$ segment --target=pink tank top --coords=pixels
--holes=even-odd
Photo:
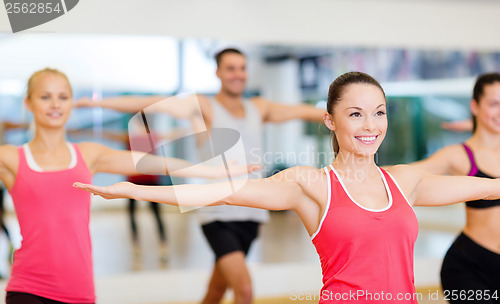
[[[330,166],[332,171],[325,170],[329,179],[328,204],[318,229],[312,237],[312,241],[319,255],[323,274],[323,287],[321,291],[319,303],[358,303],[362,304],[377,303],[408,303],[417,304],[418,297],[415,293],[413,263],[414,246],[418,232],[418,224],[416,216],[412,208],[391,176],[383,170],[379,168],[389,199],[389,204],[383,209],[373,210],[365,208],[353,200],[336,171]]]
[[[76,156],[76,165],[71,168],[58,171],[40,172],[32,170],[28,165],[24,148],[19,147],[19,164],[18,171],[14,185],[10,191],[13,200],[23,239],[21,248],[15,252],[11,277],[5,290],[9,291],[24,292],[63,302],[76,303],[95,303],[95,295],[93,277],[93,270],[92,253],[89,229],[90,199],[90,193],[71,187],[75,181],[91,183],[91,174],[84,161],[77,146],[73,145]]]

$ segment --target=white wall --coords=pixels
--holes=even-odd
[[[279,63],[268,64],[263,67],[261,76],[262,82],[261,92],[263,96],[274,101],[292,104],[297,104],[301,102],[301,97],[299,77],[299,65],[297,60],[287,60]],[[272,166],[274,161],[295,164],[290,158],[295,157],[299,151],[298,149],[303,138],[303,122],[295,120],[277,124],[267,124],[265,128],[265,146],[264,165]]]
[[[218,0],[185,0],[181,1],[167,0],[81,0],[76,7],[65,15],[43,25],[33,28],[27,32],[102,33],[162,35],[182,37],[201,37],[273,44],[301,44],[365,46],[384,46],[430,48],[448,48],[494,50],[500,50],[500,39],[496,39],[500,25],[500,1],[490,0],[376,0],[258,0],[250,1]],[[0,32],[11,32],[4,6],[0,7]]]
[[[43,35],[32,34],[12,35],[0,35],[0,73],[0,84],[9,80],[16,80],[21,81],[24,87],[26,81],[34,71],[47,67],[56,68],[66,73],[74,87],[83,87],[96,89],[140,91],[149,92],[170,92],[176,89],[178,85],[178,49],[176,39],[156,36],[92,35],[47,34]]]

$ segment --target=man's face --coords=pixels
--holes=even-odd
[[[229,53],[223,55],[220,61],[219,66],[216,73],[218,78],[221,80],[221,90],[229,94],[237,96],[242,95],[244,91],[246,83],[247,76],[246,67],[246,60],[244,56],[240,54],[233,53]]]

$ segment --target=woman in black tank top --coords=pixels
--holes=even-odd
[[[466,202],[466,224],[462,232],[457,238],[448,251],[444,259],[441,271],[441,280],[445,296],[451,303],[465,303],[471,301],[475,303],[500,303],[500,200],[474,200]],[[466,175],[484,178],[493,178],[500,177],[500,115],[500,74],[496,73],[479,75],[474,87],[471,107],[473,126],[473,135],[464,143],[442,148],[430,157],[412,164],[434,174],[453,175]]]

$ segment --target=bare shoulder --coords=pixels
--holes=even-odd
[[[9,167],[9,165],[13,163],[17,164],[18,162],[18,147],[11,145],[0,145],[0,163],[1,165]]]
[[[78,147],[82,153],[90,153],[95,152],[95,151],[100,149],[105,146],[101,144],[93,142],[81,142],[77,144]]]
[[[273,176],[274,179],[284,180],[306,185],[321,180],[327,177],[324,170],[309,166],[296,166],[284,170],[280,172]]]
[[[324,170],[309,166],[297,166],[281,171],[280,178],[286,181],[294,183],[295,187],[299,188],[301,192],[311,199],[316,202],[321,202],[326,201],[327,192],[328,186],[328,178],[326,173]]]
[[[200,105],[200,109],[204,118],[205,119],[207,124],[210,124],[212,117],[212,110],[211,105],[209,99],[206,95],[198,94],[196,95],[199,105]]]
[[[271,102],[271,101],[267,99],[260,96],[253,96],[255,97],[251,97],[250,100],[255,103],[264,103]]]
[[[400,164],[401,165],[396,165],[389,167],[384,167],[385,170],[395,178],[401,178],[405,176],[410,176],[420,171],[422,171],[421,170],[410,165]]]
[[[274,102],[270,100],[259,96],[255,96],[255,97],[250,98],[250,102],[251,101],[258,107],[267,107],[276,102]]]
[[[385,169],[396,181],[400,186],[407,185],[415,185],[420,179],[422,175],[425,171],[419,168],[414,166],[401,164],[386,168]]]
[[[18,147],[11,145],[0,145],[0,151],[2,156],[5,153],[17,153]]]
[[[430,163],[431,163],[437,166],[447,166],[446,173],[453,175],[466,175],[470,167],[470,162],[468,159],[467,152],[462,144],[454,144],[442,148],[429,157]]]
[[[314,167],[308,166],[298,166],[296,170],[297,170],[297,174],[298,182],[302,184],[313,184],[313,185],[318,182],[323,182],[327,180],[327,176],[325,171],[323,168],[319,169]]]
[[[470,161],[468,157],[467,152],[462,144],[455,144],[442,149],[448,159],[450,163],[451,169],[451,174],[456,175],[466,175],[470,170]]]
[[[249,99],[257,106],[264,107],[268,107],[278,103],[278,102],[260,96],[256,96]]]
[[[455,160],[457,159],[462,160],[466,160],[467,158],[467,153],[463,145],[461,144],[453,144],[455,145],[450,145],[442,148],[436,152],[436,154],[440,153],[439,154],[444,157],[450,158],[451,160]]]
[[[86,165],[90,170],[92,175],[99,172],[109,172],[101,170],[102,166],[104,166],[114,161],[116,156],[113,153],[120,150],[115,150],[102,144],[93,142],[83,142],[77,143],[83,159]]]
[[[0,178],[8,189],[9,189],[13,186],[15,178],[16,177],[19,164],[19,159],[18,148],[14,146],[10,145],[2,145],[0,148]]]
[[[265,122],[266,120],[269,115],[271,107],[271,106],[275,103],[267,99],[260,97],[253,97],[250,99],[257,108],[261,114],[262,117]]]
[[[87,164],[88,165],[92,163],[99,156],[101,152],[106,146],[103,145],[98,143],[92,142],[81,142],[77,144],[77,145],[81,153],[83,158]]]
[[[430,156],[426,159],[423,160],[425,161],[431,160],[434,163],[450,163],[458,158],[462,158],[466,156],[465,150],[463,146],[460,144],[453,144],[455,145],[451,145],[443,147],[435,152]]]
[[[207,96],[202,94],[196,94],[196,96],[200,104],[200,106],[204,106],[209,105],[209,100]]]
[[[205,96],[207,95],[198,94],[196,96],[199,104],[202,111],[202,112],[207,110],[211,110],[211,106],[209,98],[209,97]]]
[[[422,179],[422,177],[425,173],[425,171],[417,167],[409,165],[397,165],[385,169],[393,178],[396,183],[404,194],[409,200],[412,205],[414,191],[417,187]]]

